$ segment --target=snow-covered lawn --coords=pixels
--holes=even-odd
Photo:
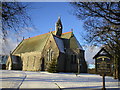
[[[25,73],[24,73],[17,71],[7,71],[9,70],[4,71],[0,70],[0,80],[1,84],[0,82],[1,86],[0,84],[1,87],[0,88],[14,88],[12,87],[17,88],[18,88],[25,76]]]
[[[86,89],[90,88],[93,89],[98,89],[102,88],[102,77],[100,75],[90,74],[86,74],[82,73],[77,76],[73,73],[56,73],[40,72],[36,72],[20,71],[9,71],[5,70],[3,71],[1,70],[0,72],[2,72],[2,76],[1,74],[2,80],[2,87],[0,88],[22,88],[20,89],[27,88],[50,88],[57,89],[62,88],[62,90],[65,89]],[[107,76],[105,77],[106,83],[106,88],[118,88],[118,80],[113,79],[113,77],[109,77]]]

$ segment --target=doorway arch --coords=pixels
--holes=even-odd
[[[42,58],[41,63],[41,71],[45,71],[45,62],[44,58]]]

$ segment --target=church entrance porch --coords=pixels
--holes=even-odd
[[[45,61],[43,57],[42,59],[41,64],[41,71],[45,71],[45,64],[44,66]]]

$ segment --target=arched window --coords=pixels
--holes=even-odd
[[[33,61],[33,66],[34,68],[36,56],[34,56]]]
[[[49,49],[47,52],[47,60],[50,61],[53,59],[53,54],[55,53],[51,50],[53,49]]]
[[[72,56],[71,54],[71,62],[72,64],[76,64],[77,62],[77,57],[74,53]]]
[[[27,68],[29,63],[29,58],[30,58],[28,55],[27,60]]]

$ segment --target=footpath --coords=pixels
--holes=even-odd
[[[90,74],[86,74],[82,73],[76,76],[74,73],[55,73],[41,72],[37,72],[21,71],[14,71],[4,70],[0,70],[0,88],[3,90],[101,90],[102,86],[102,77],[100,75]],[[107,90],[120,90],[120,82],[117,82],[119,81],[112,78],[114,77],[110,77],[106,76],[105,78],[106,82],[105,82]]]

